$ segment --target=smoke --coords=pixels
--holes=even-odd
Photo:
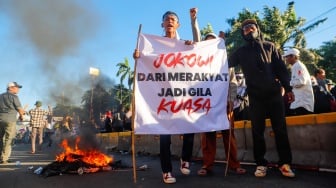
[[[89,68],[92,63],[89,58],[84,62],[78,60],[78,55],[86,41],[95,35],[99,27],[99,15],[94,11],[94,7],[89,5],[90,1],[66,0],[16,0],[4,1],[0,0],[0,6],[10,19],[13,26],[13,31],[17,38],[23,43],[28,44],[40,59],[36,66],[35,74],[41,74],[39,82],[42,82],[44,86],[42,92],[47,92],[49,96],[45,99],[52,102],[61,96],[66,96],[69,103],[76,103],[81,97],[84,90],[90,87],[90,79],[88,73]]]

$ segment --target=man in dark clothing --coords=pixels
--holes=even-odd
[[[7,92],[0,94],[0,164],[5,164],[10,162],[9,159],[11,155],[12,149],[12,142],[16,135],[16,130],[17,114],[19,114],[19,120],[21,121],[23,120],[23,116],[25,112],[17,95],[19,93],[19,89],[23,87],[16,82],[10,82],[7,86]]]
[[[284,176],[289,177],[296,177],[290,167],[292,156],[287,131],[285,117],[285,111],[283,99],[281,92],[281,88],[285,88],[285,93],[290,101],[295,100],[289,83],[290,76],[280,54],[272,42],[264,41],[258,25],[256,21],[252,19],[247,19],[242,24],[242,36],[247,43],[235,51],[229,58],[229,66],[234,67],[240,65],[246,80],[247,89],[249,100],[249,113],[252,125],[254,156],[257,166],[255,173],[255,177],[262,177],[266,176],[268,162],[265,158],[266,146],[264,135],[265,127],[265,119],[269,116],[271,120],[272,128],[275,134],[275,138],[277,149],[279,156],[279,169]]]

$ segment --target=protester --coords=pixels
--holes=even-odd
[[[122,132],[124,129],[126,115],[125,117],[125,109],[123,105],[119,105],[118,109],[114,114],[113,112],[112,127],[112,132]]]
[[[315,99],[314,109],[314,113],[327,113],[333,111],[331,110],[333,98],[332,93],[328,91],[327,86],[327,81],[325,73],[325,70],[321,68],[319,68],[314,71],[314,76],[316,80],[317,84],[313,86],[313,90]]]
[[[124,131],[131,131],[132,129],[132,107],[130,104],[130,106],[126,108],[125,113],[126,111],[125,115],[125,118]]]
[[[38,135],[38,147],[37,145],[38,150],[41,150],[42,149],[43,137],[43,131],[45,127],[46,129],[46,124],[48,123],[46,119],[46,116],[51,115],[52,111],[50,106],[48,106],[48,110],[41,109],[42,103],[41,101],[36,101],[35,106],[37,106],[33,109],[29,111],[30,116],[30,125],[32,129],[31,134],[31,153],[34,154],[35,154],[36,150],[36,138]]]
[[[319,68],[315,70],[314,75],[317,81],[317,83],[321,88],[322,90],[326,92],[328,91],[327,89],[326,78],[326,74],[324,69],[320,68]]]
[[[168,135],[160,135],[160,159],[161,167],[163,174],[163,179],[164,183],[170,184],[176,182],[176,178],[172,174],[171,148],[170,149],[171,143],[171,135],[167,134]],[[183,144],[182,149],[181,164],[180,168],[181,172],[185,175],[190,175],[190,163],[192,155],[193,146],[194,138],[194,133],[188,134],[183,134]],[[167,11],[162,17],[162,23],[161,25],[164,29],[164,37],[173,39],[180,40],[177,31],[180,25],[178,16],[175,12]],[[136,59],[140,57],[140,52],[137,48],[132,55]],[[189,40],[185,41],[186,46],[194,43]]]
[[[327,91],[331,93],[331,92],[335,85],[331,79],[327,79],[325,80],[326,84]]]
[[[243,38],[247,43],[233,52],[229,58],[229,66],[234,67],[240,65],[246,80],[247,89],[249,100],[249,116],[251,120],[253,141],[254,158],[257,165],[255,173],[255,177],[264,177],[267,173],[267,166],[268,162],[265,158],[266,149],[266,145],[264,136],[266,115],[270,117],[279,156],[279,169],[284,177],[295,177],[294,173],[291,169],[290,165],[292,161],[292,155],[288,137],[285,116],[285,109],[281,89],[283,87],[290,102],[294,100],[294,95],[291,87],[289,83],[290,77],[283,60],[280,54],[273,43],[264,40],[256,20],[252,19],[246,19],[241,26],[241,33]]]
[[[236,73],[237,87],[237,95],[234,101],[233,111],[234,115],[234,120],[236,121],[243,120],[247,120],[249,119],[248,114],[248,109],[249,103],[245,81],[244,75],[241,73]]]
[[[330,92],[335,99],[336,99],[336,88],[335,83],[331,80],[330,79],[330,83],[326,83],[328,84],[328,89],[329,87]]]
[[[21,103],[18,96],[19,89],[23,87],[16,82],[9,82],[7,85],[7,92],[0,94],[0,163],[5,164],[11,162],[9,159],[11,155],[12,149],[12,144],[14,139],[16,135],[16,131],[17,113],[19,113],[19,120],[22,121],[25,113],[24,109],[22,108]]]
[[[105,132],[112,132],[112,114],[111,110],[107,110],[105,114],[104,126]]]
[[[203,158],[203,164],[201,168],[197,173],[201,176],[205,176],[211,173],[215,160],[217,146],[216,145],[217,141],[216,140],[216,131],[211,132],[201,133],[201,143]],[[237,158],[237,149],[235,136],[233,131],[234,127],[233,120],[232,118],[230,125],[232,129],[224,130],[221,131],[225,150],[226,158],[228,159],[228,163],[230,170],[238,174],[245,174],[246,170],[240,167],[240,163]],[[228,115],[233,109],[233,102],[237,95],[237,81],[235,77],[234,70],[232,67],[229,71],[230,80],[229,87],[228,104],[223,104],[228,106]],[[200,35],[197,19],[197,14],[198,8],[191,8],[190,13],[192,28],[193,35],[194,37],[194,41],[198,42],[199,41],[197,37]],[[212,33],[205,34],[204,40],[209,40],[218,38],[216,34]],[[224,39],[225,35],[221,35]]]
[[[335,92],[336,92],[334,84],[332,80],[330,79],[326,79],[326,83],[329,97],[330,101],[330,110],[331,112],[335,112],[336,110],[336,97]]]
[[[306,67],[299,59],[300,55],[300,51],[294,48],[291,48],[286,51],[283,56],[284,56],[287,63],[291,65],[291,76],[290,85],[291,85],[293,89],[292,89],[295,96],[295,100],[294,101],[290,103],[291,114],[294,115],[301,115],[310,114],[314,112],[314,95],[311,81],[311,77]]]

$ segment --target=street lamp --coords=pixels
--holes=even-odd
[[[91,67],[90,66],[89,73],[91,77],[92,84],[91,89],[90,107],[90,121],[94,120],[93,119],[93,96],[94,82],[94,78],[99,76],[99,69]]]

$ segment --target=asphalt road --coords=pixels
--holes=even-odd
[[[182,175],[179,171],[179,162],[178,158],[174,158],[173,168],[173,173],[178,181],[174,184],[163,184],[159,159],[158,155],[150,155],[138,154],[135,158],[136,168],[146,165],[146,169],[142,170],[138,169],[135,174],[132,167],[132,155],[127,153],[121,153],[117,151],[103,151],[107,154],[113,157],[114,161],[119,161],[118,166],[114,166],[115,169],[107,171],[101,171],[93,173],[85,173],[81,175],[77,173],[65,173],[46,177],[33,173],[39,167],[45,167],[54,162],[59,147],[56,145],[49,147],[44,146],[43,149],[35,154],[30,154],[30,144],[18,144],[13,147],[13,151],[11,159],[14,163],[4,164],[0,164],[0,188],[52,188],[86,188],[136,187],[140,188],[153,187],[178,187],[189,188],[205,187],[218,188],[222,187],[229,188],[255,188],[270,187],[283,188],[330,188],[336,186],[336,173],[331,172],[311,171],[295,169],[296,177],[291,179],[283,177],[276,168],[269,168],[267,176],[263,178],[256,178],[253,174],[255,169],[255,165],[243,165],[247,170],[247,174],[243,175],[238,175],[230,172],[225,177],[225,164],[221,163],[216,163],[213,176],[199,177],[196,172],[201,166],[201,161],[194,161],[191,167],[192,173],[188,176]]]

